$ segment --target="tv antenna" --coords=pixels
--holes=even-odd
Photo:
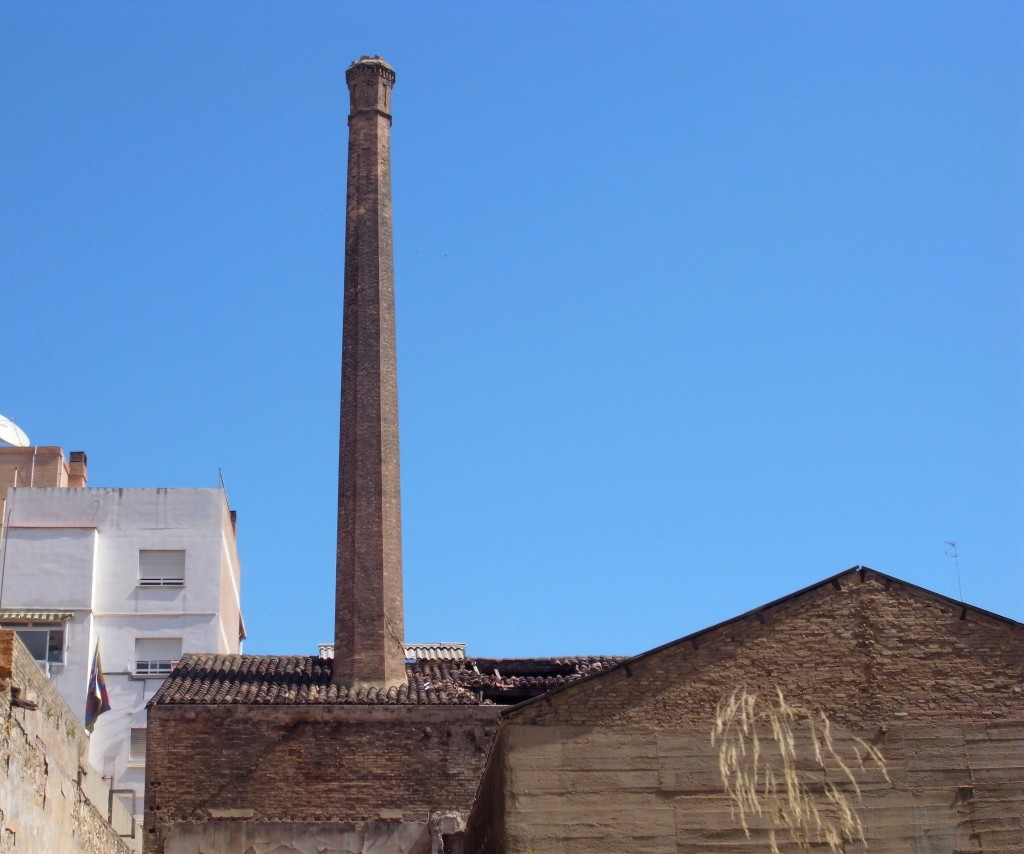
[[[953,559],[955,563],[958,584],[959,596],[962,606],[964,603],[960,573],[958,549],[956,542],[952,541],[944,541],[945,545],[950,546],[952,551],[946,551],[945,555]]]

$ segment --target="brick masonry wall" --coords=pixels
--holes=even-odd
[[[467,832],[466,854],[535,851],[545,854],[766,851],[765,827],[744,837],[725,797],[710,736],[718,701],[739,686],[771,697],[779,688],[791,703],[824,711],[833,723],[836,741],[848,757],[859,751],[854,735],[874,744],[886,758],[889,781],[870,767],[857,771],[864,800],[854,802],[866,830],[868,850],[892,852],[1024,851],[1024,694],[1024,631],[1021,626],[967,610],[938,598],[870,573],[842,575],[838,587],[825,586],[682,643],[672,644],[622,668],[506,714],[492,765],[500,766],[507,791],[501,803],[505,835],[484,845],[484,829],[495,826],[493,792],[483,787]],[[809,741],[797,734],[797,755],[813,756]]]
[[[27,487],[31,484],[35,488],[67,486],[67,470],[61,450],[58,446],[22,447],[0,447],[0,543],[5,535],[3,529],[7,522],[7,488],[12,487]]]
[[[26,448],[10,447],[0,448],[0,489],[5,494],[7,487],[15,486],[24,487],[32,486],[38,488],[67,486],[67,469],[61,449],[57,446],[39,446]]]
[[[226,810],[241,810],[251,822],[360,822],[379,818],[382,810],[400,810],[405,821],[425,821],[434,811],[469,809],[497,723],[498,707],[416,706],[167,706],[150,708],[147,735],[145,852],[164,852],[164,840],[177,822],[207,821]]]
[[[737,687],[800,698],[802,705],[827,709],[835,722],[857,725],[866,719],[882,721],[917,720],[954,714],[980,719],[1005,719],[1021,716],[1024,678],[1024,627],[968,609],[961,620],[961,607],[868,571],[863,582],[856,573],[845,574],[836,585],[824,585],[774,607],[717,628],[688,641],[674,643],[597,679],[588,681],[524,708],[516,717],[522,723],[627,724],[654,730],[681,720],[708,720],[720,699]]]
[[[51,686],[44,673],[12,631],[0,630],[0,767],[4,772],[0,785],[0,852],[35,854],[128,854],[131,850],[106,821],[106,787],[93,779],[88,788],[101,803],[92,803],[81,785],[98,771],[88,768],[82,758],[87,752],[87,738],[78,719]],[[15,699],[35,704],[35,709],[18,705]]]

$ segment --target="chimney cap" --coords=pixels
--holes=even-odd
[[[369,56],[364,55],[357,61],[351,63],[350,68],[353,68],[357,66],[377,66],[386,68],[393,71],[392,66],[379,55]]]
[[[393,85],[396,77],[394,70],[391,65],[379,56],[363,56],[357,61],[352,63],[346,72],[346,80],[350,85],[354,77],[373,76],[380,76]]]

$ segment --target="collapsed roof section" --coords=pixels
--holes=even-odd
[[[149,705],[407,705],[514,705],[611,667],[625,658],[603,656],[517,659],[471,658],[455,660],[416,659],[406,663],[407,682],[398,687],[349,689],[332,683],[333,659],[317,656],[274,656],[189,654],[180,659]]]

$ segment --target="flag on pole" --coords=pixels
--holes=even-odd
[[[93,730],[97,719],[103,712],[109,711],[111,707],[100,660],[99,645],[97,641],[91,669],[85,713],[85,728],[90,734]]]

